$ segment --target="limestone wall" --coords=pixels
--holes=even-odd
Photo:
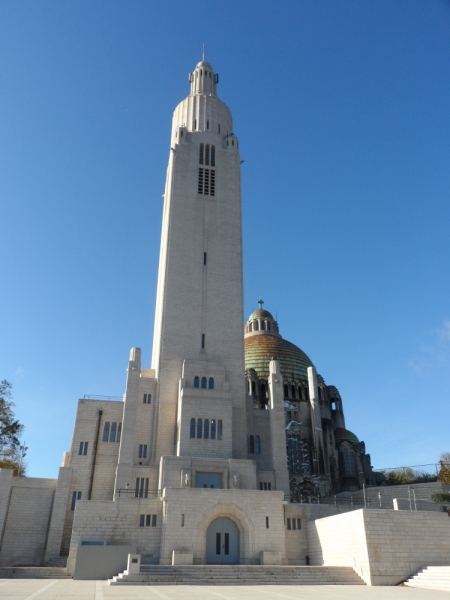
[[[0,556],[0,566],[27,565],[42,565],[44,558],[46,544],[53,501],[57,480],[22,477],[12,477],[11,493],[1,545]]]
[[[311,564],[322,565],[352,566],[368,585],[395,585],[426,566],[443,564],[450,565],[450,520],[447,514],[442,513],[403,511],[369,510],[360,509],[355,511],[312,521],[307,524],[307,533]]]

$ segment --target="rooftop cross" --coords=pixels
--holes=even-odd
[[[264,303],[264,301],[260,298],[257,303],[259,304],[260,308],[260,310],[262,310],[262,306]]]

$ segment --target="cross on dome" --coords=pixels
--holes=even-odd
[[[264,303],[264,301],[260,298],[257,303],[259,304],[260,308],[261,311],[262,309],[262,307]]]

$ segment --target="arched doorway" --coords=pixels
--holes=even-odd
[[[219,517],[212,521],[207,529],[206,542],[206,554],[207,564],[239,564],[239,531],[237,525],[230,519],[226,517]]]

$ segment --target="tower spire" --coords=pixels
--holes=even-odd
[[[202,61],[206,60],[205,59],[205,44],[202,44]]]

